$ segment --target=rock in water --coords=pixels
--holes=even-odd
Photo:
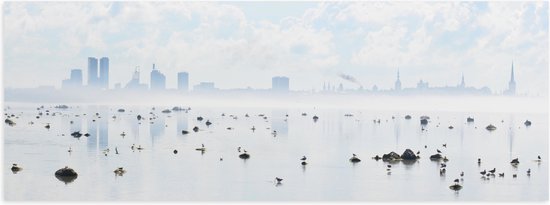
[[[60,169],[55,172],[55,176],[58,180],[62,181],[66,184],[73,182],[77,177],[78,175],[73,169],[66,167],[61,169]]]
[[[487,126],[486,129],[490,131],[496,130],[496,127],[493,125],[491,124]]]
[[[474,122],[474,118],[470,117],[467,118],[467,122],[471,123],[469,122]]]
[[[78,174],[71,168],[66,167],[61,169],[60,169],[55,172],[55,175],[58,176],[77,176]]]
[[[413,151],[409,149],[406,149],[402,155],[401,156],[402,159],[405,160],[416,160],[417,158],[417,157]]]
[[[189,133],[189,131],[183,130],[182,131],[183,136],[184,135]]]
[[[430,160],[441,160],[442,159],[442,155],[440,154],[434,154],[436,155],[431,155],[430,158]]]
[[[452,190],[457,191],[463,188],[462,187],[462,186],[458,184],[453,184],[455,185],[451,185],[449,188]]]
[[[248,153],[242,153],[244,154],[240,154],[239,157],[239,158],[243,159],[247,159],[251,157],[250,156]]]
[[[420,121],[421,125],[427,125],[428,124],[428,120],[426,119],[421,119]]]
[[[383,155],[382,158],[383,161],[390,161],[397,160],[401,159],[401,156],[398,154],[392,151],[392,152]]]

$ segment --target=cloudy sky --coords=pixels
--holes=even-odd
[[[518,92],[533,95],[548,95],[548,2],[459,2],[439,3],[345,2],[341,3],[299,2],[264,3],[258,2],[185,2],[156,3],[152,2],[95,2],[91,3],[12,2],[3,4],[3,73],[5,87],[35,87],[41,85],[53,85],[59,88],[62,79],[68,78],[70,69],[83,68],[86,79],[87,56],[110,57],[111,87],[116,83],[126,84],[137,65],[142,72],[142,81],[147,83],[153,62],[167,77],[167,87],[176,88],[176,72],[189,71],[191,85],[204,81],[211,81],[221,88],[240,88],[250,86],[256,88],[270,88],[272,76],[281,75],[290,76],[292,90],[322,89],[323,82],[342,83],[349,88],[357,86],[338,78],[341,73],[354,76],[366,89],[376,85],[381,89],[392,89],[398,67],[401,72],[402,87],[413,87],[421,79],[429,82],[431,86],[456,85],[464,73],[467,86],[481,87],[487,86],[496,93],[506,89],[513,60]]]

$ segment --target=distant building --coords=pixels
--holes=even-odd
[[[400,91],[402,89],[401,84],[399,70],[397,72],[397,79],[395,83],[394,89],[396,90],[394,91]]]
[[[421,80],[417,83],[417,89],[428,89],[429,87],[429,86],[428,82],[423,82],[425,81]]]
[[[109,89],[109,58],[105,57],[102,57],[100,60],[99,73],[99,77],[98,81],[100,88],[105,89]]]
[[[146,84],[141,84],[140,81],[140,73],[137,67],[132,76],[132,79],[127,83],[125,87],[126,89],[135,90],[146,90],[147,86]]]
[[[515,95],[516,93],[516,84],[514,76],[514,66],[512,61],[511,74],[511,78],[509,82],[508,89],[506,92],[505,90],[505,94],[510,95]]]
[[[194,91],[201,92],[205,92],[218,90],[215,87],[213,82],[201,82],[197,85],[196,85],[193,87]]]
[[[466,87],[464,78],[464,74],[462,74],[461,82],[458,87],[461,88],[465,88]]]
[[[166,88],[166,79],[165,75],[155,68],[155,64],[153,64],[153,67],[150,76],[150,89],[153,90],[165,90]]]
[[[183,91],[187,92],[189,89],[189,76],[187,72],[179,72],[178,75],[178,89],[179,91]]]
[[[89,57],[88,60],[88,80],[87,85],[90,87],[97,87],[98,85],[98,59],[93,57]]]
[[[83,85],[82,80],[82,70],[80,69],[72,69],[71,71],[70,78],[62,81],[62,88],[65,89],[70,89],[79,88]]]
[[[281,76],[277,76],[272,78],[272,90],[278,92],[288,92],[289,90],[289,78],[287,77]]]
[[[344,90],[343,84],[341,82],[338,87],[338,92],[343,92]]]

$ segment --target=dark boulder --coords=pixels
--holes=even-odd
[[[435,154],[430,156],[430,160],[441,160],[443,158],[441,154]]]
[[[242,153],[244,154],[240,154],[239,157],[239,158],[243,159],[247,159],[251,157],[250,156],[248,153]]]
[[[426,119],[421,119],[420,121],[421,125],[427,125],[428,124],[428,120]]]
[[[383,155],[382,158],[383,161],[390,161],[397,160],[401,159],[401,156],[398,154],[392,151],[392,152]]]
[[[408,120],[412,118],[411,117],[410,115],[406,115],[405,118],[406,119]]]
[[[405,160],[416,160],[417,158],[417,157],[413,151],[409,149],[406,149],[401,156],[402,159]]]
[[[189,131],[183,130],[182,131],[183,136],[184,135],[189,133]]]
[[[57,176],[76,176],[78,175],[72,168],[64,167],[66,168],[62,168],[56,171],[55,174]]]
[[[198,132],[199,130],[199,129],[196,125],[193,129],[194,132]]]
[[[467,120],[468,123],[474,122],[474,118],[470,117],[468,117]]]

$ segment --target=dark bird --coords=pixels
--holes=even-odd
[[[496,172],[496,168],[493,169],[488,171],[491,173],[494,174]]]
[[[276,177],[275,179],[278,185],[279,184],[280,184],[283,179],[281,178]]]
[[[441,153],[442,152],[438,149],[436,149],[437,153]]]
[[[513,159],[510,163],[514,165],[515,165],[519,164],[519,160],[520,159],[517,158]]]
[[[527,171],[527,175],[530,175],[531,172],[530,167]]]
[[[446,166],[446,164],[445,163],[441,163],[441,168],[445,168]]]
[[[515,178],[517,177],[517,174],[514,174],[512,175],[514,179]]]
[[[115,147],[115,154],[119,154],[117,147]]]
[[[208,126],[212,124],[208,119],[205,124]]]
[[[481,159],[479,157],[478,159],[478,164],[482,163],[481,162]]]
[[[459,183],[459,179],[455,179],[454,181],[456,185],[457,184]]]
[[[196,125],[193,129],[194,132],[198,132],[199,130],[199,129]]]
[[[305,161],[307,159],[306,156],[304,156],[300,159],[303,161]]]
[[[499,173],[499,175],[498,173],[499,177],[504,177],[504,173]]]
[[[487,173],[485,169],[484,171],[480,172],[481,175],[485,175]]]
[[[356,157],[356,154],[351,154],[353,155],[352,158],[348,159],[353,163],[356,163],[362,161],[360,159]]]
[[[442,145],[444,146],[442,147],[445,147],[446,149],[447,145],[446,143]]]
[[[12,173],[13,172],[16,172],[21,171],[22,168],[18,166],[18,165],[14,163],[11,168]]]
[[[416,151],[418,152],[415,154],[419,155],[420,153],[420,151]]]
[[[178,152],[175,148],[173,151],[174,154],[177,154]]]
[[[460,174],[461,178],[462,177],[464,176],[464,172],[462,171]]]
[[[426,148],[427,148],[427,145],[423,146]]]
[[[237,151],[238,149],[238,152],[241,152],[241,147],[238,147]]]
[[[307,162],[303,161],[302,160],[301,165],[305,165],[303,166],[307,165]]]

